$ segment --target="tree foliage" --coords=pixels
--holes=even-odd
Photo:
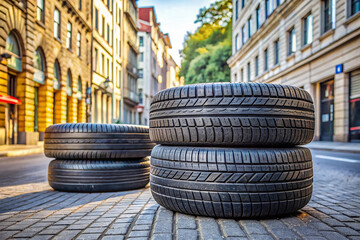
[[[179,75],[185,77],[185,84],[211,82],[225,82],[230,81],[230,70],[226,62],[231,55],[232,27],[231,15],[232,9],[232,0],[220,0],[210,5],[210,7],[200,9],[199,13],[197,17],[196,23],[201,23],[201,26],[193,34],[188,32],[185,38],[184,49],[181,51],[183,59],[181,66],[181,70]]]

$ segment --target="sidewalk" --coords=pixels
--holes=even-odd
[[[338,151],[337,152],[359,153],[360,153],[360,143],[346,142],[338,142],[320,141],[314,141],[310,143],[304,146],[306,147],[315,150]]]
[[[37,145],[19,145],[21,144],[13,145],[0,145],[0,157],[6,157],[23,156],[27,155],[43,153],[43,142],[39,142],[39,144]]]

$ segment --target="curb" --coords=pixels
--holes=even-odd
[[[43,149],[41,146],[40,148],[28,149],[14,150],[6,152],[0,152],[0,157],[9,157],[24,156],[28,155],[37,154],[43,153]]]
[[[319,147],[305,146],[306,147],[312,150],[316,150],[329,151],[339,152],[350,153],[360,154],[360,148],[359,150],[357,149],[348,149],[338,148],[334,147],[336,148],[323,147]]]

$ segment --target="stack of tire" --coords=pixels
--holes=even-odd
[[[82,192],[102,192],[127,190],[141,188],[148,184],[149,180],[150,163],[149,158],[151,151],[155,144],[150,140],[148,127],[130,125],[108,124],[75,123],[73,124],[61,124],[53,125],[47,128],[45,133],[44,152],[47,157],[56,159],[50,162],[48,170],[48,180],[50,185],[53,189],[61,191]]]
[[[154,96],[150,113],[150,139],[158,144],[152,151],[150,185],[154,199],[161,205],[171,210],[193,215],[227,218],[252,218],[276,216],[292,213],[305,206],[311,198],[313,174],[311,152],[306,148],[296,146],[309,143],[313,139],[314,129],[314,107],[310,94],[304,90],[293,86],[253,83],[217,83],[215,84],[197,84],[163,90]]]

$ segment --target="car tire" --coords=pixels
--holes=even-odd
[[[283,85],[255,83],[217,83],[215,84],[197,84],[163,90],[155,95],[151,104],[150,117],[150,138],[158,144],[173,145],[212,146],[230,146],[234,147],[249,146],[288,146],[303,145],[308,143],[313,139],[315,122],[313,100],[307,91],[296,87]]]
[[[59,124],[53,125],[47,128],[45,133],[44,148],[45,155],[50,158],[63,159],[77,159],[81,160],[92,159],[117,159],[117,160],[133,158],[142,158],[150,156],[152,148],[156,145],[149,139],[148,127],[142,126],[111,124],[109,124],[75,123],[77,124]]]
[[[311,154],[309,149],[300,147],[290,148],[220,148],[164,146],[158,145],[152,150],[150,184],[153,197],[162,206],[171,210],[187,214],[223,218],[251,218],[277,216],[292,213],[303,207],[309,202],[312,192],[312,180],[313,174]]]
[[[135,160],[127,161],[101,160],[54,160],[50,162],[48,170],[48,179],[50,186],[54,189],[59,191],[78,192],[104,192],[128,190],[141,188],[147,185],[149,181],[149,173],[150,167],[149,158],[144,158]]]

